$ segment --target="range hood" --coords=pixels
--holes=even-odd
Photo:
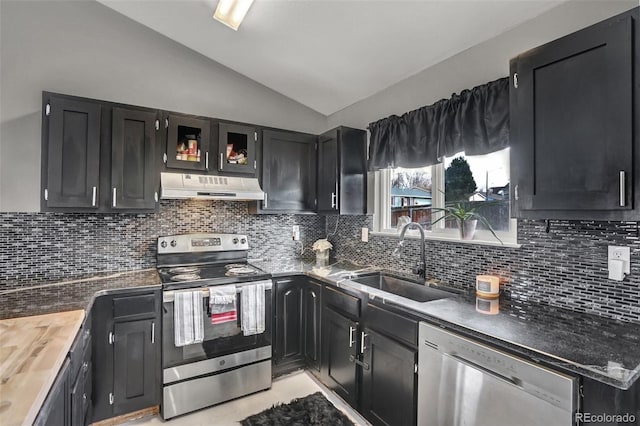
[[[247,178],[174,173],[161,173],[161,199],[192,199],[215,200],[264,200],[264,194],[256,178]]]

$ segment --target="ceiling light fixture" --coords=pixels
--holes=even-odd
[[[252,4],[254,0],[220,0],[216,8],[213,18],[226,25],[236,31],[237,31],[240,25]]]

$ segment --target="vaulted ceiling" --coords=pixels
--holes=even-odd
[[[103,4],[185,46],[325,115],[329,115],[475,45],[500,34],[556,6],[564,0],[442,0],[438,1],[418,0],[256,0],[238,31],[234,31],[212,19],[217,0],[98,0]]]

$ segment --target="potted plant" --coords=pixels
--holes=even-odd
[[[480,221],[492,234],[501,244],[503,244],[502,240],[497,236],[492,227],[485,217],[478,213],[479,207],[466,208],[463,204],[459,202],[452,206],[442,208],[438,207],[432,207],[432,211],[441,212],[445,214],[432,223],[432,226],[441,221],[452,218],[456,220],[460,234],[460,238],[464,240],[469,240],[473,239],[477,222]]]

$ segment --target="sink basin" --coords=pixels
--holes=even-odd
[[[362,276],[352,279],[352,281],[375,288],[403,297],[419,302],[427,302],[455,296],[452,292],[428,287],[421,283],[382,273],[377,273],[370,275]]]

